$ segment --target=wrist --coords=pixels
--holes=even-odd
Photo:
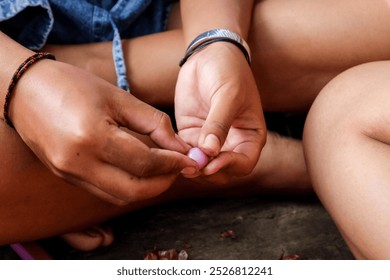
[[[189,57],[211,44],[218,42],[225,42],[230,43],[236,46],[242,52],[246,59],[249,64],[251,63],[251,54],[249,46],[243,38],[237,33],[227,29],[213,29],[200,34],[196,37],[189,45],[186,50],[183,58],[178,65],[182,66],[187,61]]]
[[[219,24],[221,25],[214,25],[218,27],[216,28],[207,28],[197,29],[196,31],[186,32],[184,33],[185,37],[184,36],[186,46],[189,46],[194,40],[197,37],[201,34],[208,32],[211,30],[228,30],[233,32],[237,34],[242,38],[246,38],[247,36],[247,32],[245,32],[241,29],[239,25],[236,25],[232,26],[231,24],[227,26],[228,25]]]
[[[25,81],[28,83],[29,78],[29,74],[33,74],[36,64],[40,64],[42,60],[50,59],[55,61],[55,57],[49,53],[35,53],[23,61],[19,66],[10,80],[8,88],[4,99],[3,116],[4,120],[9,126],[13,128],[14,126],[12,121],[15,104],[18,101],[15,99],[23,100],[19,96],[15,97],[15,95],[20,95],[20,93],[16,94],[16,90],[18,93],[21,88],[27,88],[21,91],[23,92],[25,91],[29,92],[29,88],[24,85]],[[32,100],[28,97],[29,102]],[[38,80],[34,80],[35,83]]]

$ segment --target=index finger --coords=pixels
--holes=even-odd
[[[167,114],[145,103],[131,95],[122,92],[122,95],[118,94],[112,105],[112,109],[115,113],[113,117],[116,122],[125,127],[131,130],[141,134],[150,136],[154,143],[163,148],[184,153],[189,149],[189,146],[175,134],[170,118]]]

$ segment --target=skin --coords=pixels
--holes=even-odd
[[[389,58],[388,21],[387,2],[378,0],[367,6],[365,0],[324,2],[304,0],[289,1],[267,0],[256,3],[247,39],[251,47],[253,76],[260,90],[262,106],[265,111],[295,112],[308,110],[319,91],[333,78],[343,71],[360,63]],[[228,194],[233,195],[253,193],[263,193],[270,190],[277,192],[300,192],[298,186],[304,186],[303,191],[310,189],[300,142],[277,137],[271,133],[252,174],[233,181],[222,190],[213,184],[208,184],[207,180],[221,180],[203,173],[202,185],[179,177],[171,187],[160,195],[145,200],[132,202],[125,207],[119,207],[103,201],[86,191],[60,179],[39,161],[16,132],[0,123],[0,138],[5,139],[0,151],[2,158],[2,176],[0,212],[1,227],[8,229],[0,233],[1,244],[17,241],[36,239],[85,228],[125,212],[155,204],[181,198]],[[179,71],[177,64],[184,52],[185,38],[181,29],[144,37],[124,42],[128,71],[134,95],[153,105],[168,104],[173,101],[175,84]],[[110,43],[64,47],[49,46],[61,61],[65,61],[113,83],[112,63],[110,63]],[[191,58],[192,62],[188,67],[196,70],[195,66],[202,57],[212,54],[220,44],[216,44],[206,52],[199,53]],[[246,63],[241,53],[232,47],[222,46],[226,55],[239,56],[240,67]],[[155,64],[145,63],[145,51],[157,45]],[[221,162],[221,168],[214,169],[223,177],[225,168],[229,167],[228,162]],[[18,60],[8,64],[14,70],[25,55],[21,53]],[[10,75],[0,75],[8,83]],[[276,172],[284,179],[280,181],[274,176]],[[159,88],[167,94],[155,94]],[[253,188],[236,188],[252,184]],[[348,33],[348,40],[343,39]],[[108,65],[103,68],[98,65]],[[25,228],[31,229],[26,233]]]
[[[390,65],[389,61],[381,61],[361,65],[344,72],[325,87],[316,100],[310,112],[305,129],[304,141],[305,150],[308,166],[316,192],[336,223],[356,258],[363,259],[390,259],[388,239],[390,226],[388,201],[390,197],[390,159],[390,133],[389,126],[390,116],[389,112],[390,100],[388,96]]]
[[[189,59],[180,72],[177,83],[175,99],[175,113],[180,136],[190,145],[200,147],[208,156],[213,158],[201,172],[209,182],[227,182],[232,176],[242,176],[250,174],[256,163],[264,143],[265,127],[259,95],[254,78],[244,57],[238,49],[226,44],[215,43],[204,51],[196,55],[196,59]],[[208,63],[219,54],[229,60],[217,60],[221,63]],[[234,69],[234,71],[212,71],[219,68],[224,69]],[[195,76],[203,82],[199,84],[191,77]],[[217,108],[229,108],[229,111],[219,109]],[[232,73],[236,70],[239,75]],[[214,81],[221,81],[217,85]]]

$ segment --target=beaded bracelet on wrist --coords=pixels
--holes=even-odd
[[[17,83],[20,79],[21,77],[26,71],[28,69],[34,64],[39,61],[43,59],[50,59],[55,60],[55,56],[49,53],[35,53],[35,54],[29,57],[23,62],[22,63],[15,72],[12,77],[6,93],[4,107],[3,115],[4,117],[4,121],[12,128],[14,128],[12,121],[11,121],[8,113],[11,99],[12,97],[13,91]]]

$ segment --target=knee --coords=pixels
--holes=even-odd
[[[359,87],[351,81],[346,73],[344,73],[331,81],[321,90],[310,109],[306,119],[304,131],[304,140],[305,146],[314,142],[322,145],[327,143],[326,139],[330,137],[332,133],[337,133],[337,131],[342,131],[346,132],[352,128],[356,117],[358,117],[355,110],[358,102],[353,100],[353,94],[359,99]]]
[[[350,69],[342,73],[327,84],[320,93],[314,102],[307,117],[304,130],[303,143],[306,161],[309,171],[319,165],[324,158],[329,159],[345,148],[345,145],[360,137],[366,137],[390,144],[390,114],[388,108],[390,108],[390,100],[388,92],[390,86],[390,82],[388,78],[390,75],[390,62],[383,61],[364,64]]]
[[[305,133],[304,137],[309,138],[329,137],[333,133],[340,133],[344,134],[350,132],[360,133],[373,138],[377,136],[379,132],[389,131],[390,114],[388,109],[390,105],[390,100],[388,92],[390,88],[390,62],[384,61],[364,64],[352,68],[340,74],[326,85],[322,90],[314,102],[309,112],[305,127]]]

